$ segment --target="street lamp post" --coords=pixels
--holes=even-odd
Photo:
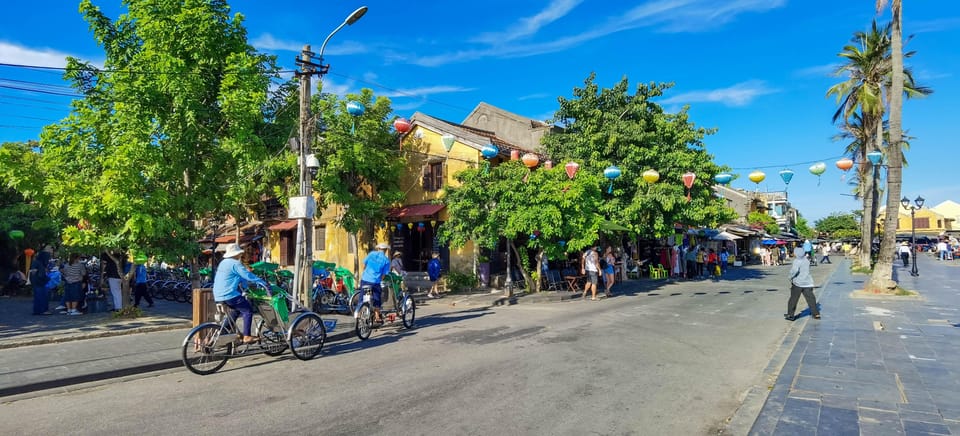
[[[298,221],[296,243],[297,247],[295,261],[293,286],[298,290],[292,294],[297,301],[307,301],[312,282],[308,279],[312,261],[313,219],[315,212],[312,190],[312,177],[316,175],[319,163],[312,151],[312,117],[310,112],[311,90],[311,76],[316,75],[320,78],[329,71],[329,65],[323,65],[323,54],[330,39],[345,26],[355,24],[367,11],[367,6],[361,6],[352,13],[323,40],[316,64],[311,59],[314,53],[310,51],[310,45],[305,45],[296,63],[301,69],[294,74],[300,79],[300,100],[299,141],[297,148],[299,167],[299,194],[303,202],[303,213],[297,216]]]
[[[914,201],[915,206],[911,204],[910,200],[905,196],[901,200],[901,204],[904,209],[909,209],[911,213],[911,251],[913,259],[911,271],[911,276],[915,277],[919,276],[916,257],[915,232],[915,211],[922,208],[925,199],[920,196],[917,197]]]

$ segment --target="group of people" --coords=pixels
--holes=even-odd
[[[607,298],[613,296],[612,290],[615,280],[615,271],[616,257],[611,246],[607,246],[602,256],[600,254],[600,246],[590,247],[582,254],[581,263],[580,274],[586,277],[586,282],[581,296],[584,300],[589,291],[591,295],[591,300],[595,301],[601,278],[605,287],[604,294]]]

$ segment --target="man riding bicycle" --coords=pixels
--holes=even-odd
[[[373,307],[375,322],[382,322],[381,313],[381,298],[382,290],[381,283],[385,275],[389,273],[391,268],[390,261],[386,254],[389,249],[389,245],[385,243],[379,243],[376,247],[376,251],[369,253],[364,260],[364,268],[361,278],[360,289],[361,287],[361,301],[362,301],[366,286],[370,288],[371,296],[370,300]]]
[[[218,303],[223,303],[243,316],[242,339],[245,344],[253,343],[257,341],[256,337],[251,336],[251,329],[253,318],[253,307],[240,290],[238,286],[251,282],[257,284],[265,289],[269,289],[266,281],[250,272],[238,259],[245,251],[237,244],[230,244],[223,255],[223,259],[218,265],[214,279],[213,288],[214,300]]]

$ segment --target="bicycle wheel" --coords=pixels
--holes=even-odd
[[[292,354],[297,358],[301,360],[309,360],[317,356],[320,352],[326,340],[326,334],[325,327],[319,315],[311,312],[306,312],[298,316],[291,325],[289,332],[289,344]]]
[[[355,292],[350,298],[348,308],[350,313],[354,312],[358,307],[360,303],[360,294],[359,292]]]
[[[260,345],[263,349],[266,355],[275,357],[283,354],[287,350],[288,346],[283,333],[272,330],[263,330],[261,325],[260,336]]]
[[[373,320],[372,309],[369,303],[362,303],[356,312],[356,320],[355,331],[359,339],[364,340],[369,338],[373,328]]]
[[[190,283],[178,283],[175,289],[176,301],[182,303],[187,303],[190,298]]]
[[[398,310],[401,316],[403,326],[408,329],[413,328],[415,320],[415,311],[416,309],[414,299],[409,295],[405,295]]]
[[[226,338],[221,337],[221,326],[214,323],[207,323],[192,329],[185,339],[182,346],[182,360],[187,369],[198,375],[206,375],[214,373],[224,366],[231,355],[233,350],[233,341]]]
[[[331,306],[335,304],[336,300],[336,295],[332,291],[328,290],[322,290],[313,301],[312,306],[312,311],[315,313],[321,313],[326,310],[328,310]]]

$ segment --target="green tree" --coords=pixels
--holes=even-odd
[[[597,211],[603,201],[602,186],[604,182],[599,175],[581,172],[572,180],[568,179],[563,168],[529,170],[518,161],[507,161],[487,171],[477,168],[460,171],[454,177],[461,185],[448,187],[444,199],[450,219],[440,227],[440,239],[457,248],[472,240],[480,247],[491,249],[496,247],[501,236],[507,239],[508,255],[516,255],[516,265],[524,265],[521,271],[528,286],[538,291],[540,281],[532,278],[531,271],[539,272],[539,267],[529,265],[529,251],[535,253],[534,258],[539,261],[545,256],[556,259],[580,250],[594,243],[603,218]]]
[[[755,212],[757,211],[748,213],[747,220],[748,224],[755,227],[763,228],[766,233],[773,235],[780,233],[779,225],[776,223],[776,219],[768,214],[763,212]]]
[[[823,232],[829,234],[832,238],[859,237],[859,222],[856,215],[852,213],[846,213],[836,212],[815,222],[815,227],[818,232]]]
[[[247,42],[242,15],[232,15],[224,1],[194,0],[125,0],[127,13],[111,21],[89,0],[82,0],[79,9],[106,55],[102,69],[69,57],[66,76],[84,97],[75,101],[70,116],[45,128],[41,136],[39,157],[34,168],[10,171],[18,190],[32,200],[65,210],[70,219],[90,223],[83,229],[68,225],[63,233],[64,244],[92,249],[103,247],[115,261],[122,261],[131,250],[192,257],[198,252],[196,221],[208,215],[236,211],[252,193],[247,184],[268,151],[257,133],[269,117],[264,111],[270,77],[275,70],[270,57],[256,53]],[[130,291],[125,284],[123,302]]]
[[[632,95],[628,93],[628,81],[625,77],[612,88],[601,89],[594,83],[595,75],[591,73],[582,88],[573,88],[573,99],[559,98],[560,106],[553,119],[562,127],[561,131],[547,134],[542,140],[545,153],[558,161],[572,159],[581,165],[581,173],[602,174],[606,167],[616,164],[622,171],[622,176],[613,182],[613,193],[606,195],[599,211],[611,220],[627,227],[638,234],[663,237],[673,234],[676,223],[698,226],[714,226],[732,220],[736,215],[712,192],[713,176],[730,168],[717,166],[701,140],[715,130],[696,127],[689,119],[686,107],[676,114],[667,113],[655,101],[672,84],[639,84]],[[681,176],[688,171],[697,174],[688,200]],[[660,181],[649,186],[640,175],[649,168],[660,172]]]
[[[391,126],[394,118],[390,100],[385,97],[375,97],[371,89],[364,89],[358,94],[350,94],[343,98],[321,92],[313,99],[312,108],[319,117],[318,122],[323,128],[315,142],[314,151],[321,164],[313,185],[321,197],[321,206],[335,204],[343,208],[336,218],[337,224],[352,234],[359,234],[368,250],[372,250],[375,243],[375,227],[385,222],[387,209],[403,200],[404,194],[399,185],[399,178],[405,164],[398,156],[399,142]],[[347,113],[346,106],[351,100],[365,106],[364,114],[356,117]]]
[[[798,235],[804,238],[811,239],[816,236],[814,229],[810,228],[807,219],[802,216],[803,215],[798,214],[795,226]]]

